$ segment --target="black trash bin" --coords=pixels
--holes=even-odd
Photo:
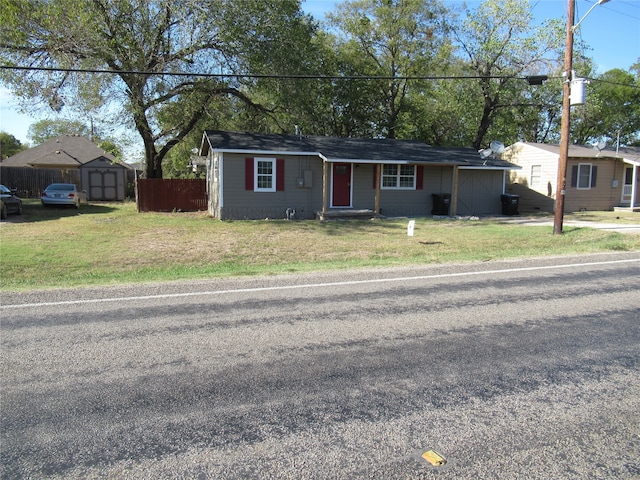
[[[518,215],[519,200],[520,196],[512,194],[501,194],[502,210],[502,215]]]
[[[451,194],[432,194],[433,202],[432,215],[440,215],[447,216],[449,215],[449,211],[451,199]]]

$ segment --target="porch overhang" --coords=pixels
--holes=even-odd
[[[640,166],[640,161],[638,160],[631,159],[622,157],[621,160],[625,163],[633,166],[638,167]]]
[[[515,165],[507,166],[472,166],[458,165],[458,168],[462,170],[500,170],[504,171],[513,170],[521,170],[523,167],[513,164]]]
[[[328,158],[321,154],[318,155],[327,163],[342,163],[361,164],[384,165],[416,165],[440,167],[456,167],[467,170],[519,170],[523,167],[514,164],[504,165],[470,165],[453,162],[441,162],[409,160],[378,160],[364,159],[342,158]]]

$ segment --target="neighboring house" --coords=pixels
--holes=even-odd
[[[1,161],[0,166],[5,167],[23,167],[38,169],[54,169],[62,171],[80,171],[81,184],[78,188],[87,192],[87,199],[92,200],[123,200],[126,196],[127,178],[133,171],[132,167],[126,164],[117,162],[115,157],[101,149],[89,139],[79,136],[65,135],[47,141],[35,147],[20,152]]]
[[[638,186],[638,168],[640,164],[640,148],[600,149],[589,147],[570,145],[568,155],[564,211],[571,212],[586,210],[608,211],[617,208],[637,208],[640,204],[640,196]],[[520,209],[526,211],[545,211],[550,212],[554,211],[560,149],[558,145],[518,142],[505,149],[500,158],[518,165],[523,168],[511,173],[510,184],[506,187],[509,192],[520,195]]]
[[[500,214],[501,210],[501,195],[504,191],[506,172],[518,166],[493,158],[482,159],[476,150],[463,148],[434,148],[420,142],[385,139],[362,139],[205,131],[199,155],[207,157],[207,184],[209,196],[209,214],[220,219],[310,218],[327,218],[333,216],[371,216],[378,214],[389,216],[421,216],[433,214],[468,215]]]

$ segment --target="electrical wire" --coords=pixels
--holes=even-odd
[[[320,80],[459,80],[482,79],[514,79],[527,80],[527,76],[438,76],[391,76],[341,75],[293,74],[245,74],[223,73],[165,72],[97,69],[48,67],[0,65],[0,69],[9,70],[34,71],[73,73],[93,73],[123,75],[176,76],[189,77],[224,78],[271,79],[297,79]]]
[[[143,75],[193,77],[218,78],[223,79],[227,78],[268,79],[320,80],[327,80],[331,81],[342,80],[467,80],[490,79],[511,79],[527,81],[534,76],[436,76],[369,76],[347,75],[346,76],[305,74],[298,75],[286,74],[244,74],[222,73],[163,72],[120,70],[93,69],[21,66],[0,65],[0,70],[40,71],[51,72],[78,73],[93,73],[123,75]],[[585,80],[593,81],[631,88],[640,89],[640,85],[627,84],[594,78],[585,78]],[[543,80],[562,79],[562,76],[548,76]]]

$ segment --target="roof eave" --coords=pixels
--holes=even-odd
[[[270,156],[288,155],[307,156],[322,156],[320,152],[297,151],[268,150],[242,149],[220,148],[216,148],[212,147],[210,150],[216,153],[228,153],[248,155],[249,154],[253,155]]]

